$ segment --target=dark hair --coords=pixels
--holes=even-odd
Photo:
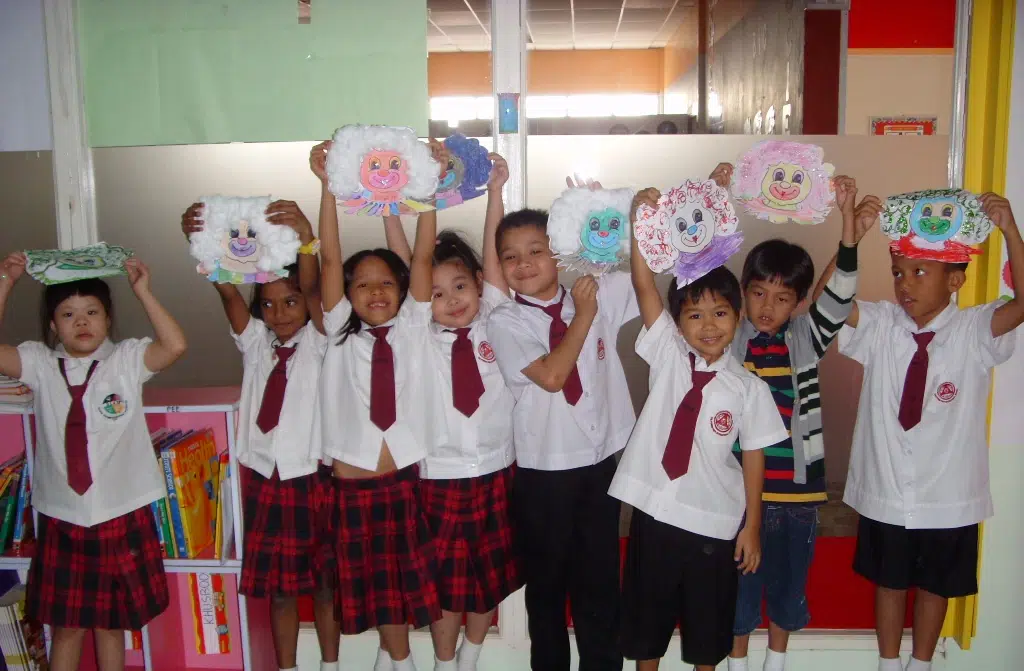
[[[42,331],[42,339],[50,348],[55,348],[58,342],[57,335],[50,329],[50,325],[54,320],[55,313],[59,305],[67,299],[74,296],[93,297],[100,301],[112,326],[114,316],[110,288],[104,280],[96,278],[92,278],[46,286],[40,308],[40,316]]]
[[[526,208],[506,214],[499,223],[496,230],[495,238],[495,242],[498,254],[500,255],[501,247],[503,238],[506,232],[524,227],[531,226],[536,227],[546,234],[547,230],[548,214],[546,211],[542,210]]]
[[[478,273],[483,273],[482,264],[478,256],[471,246],[458,232],[449,229],[440,232],[437,237],[433,255],[433,265],[437,266],[450,262],[457,262],[466,268],[475,280]]]
[[[947,268],[947,272],[951,272],[958,271],[966,272],[969,266],[969,263],[965,262],[963,263],[946,263]]]
[[[741,286],[745,292],[752,281],[777,281],[787,288],[796,292],[799,300],[803,300],[807,295],[814,281],[815,272],[813,261],[805,249],[800,246],[781,239],[771,239],[757,245],[747,255],[741,275]]]
[[[625,124],[618,123],[610,127],[608,133],[613,135],[624,134],[630,134],[629,128]]]
[[[251,316],[256,319],[262,320],[262,314],[261,305],[263,284],[257,282],[253,287],[249,307],[249,311]],[[294,289],[299,289],[298,267],[297,263],[289,265],[285,269],[289,275],[281,279],[292,285]]]
[[[345,284],[345,295],[349,298],[354,278],[356,269],[363,260],[372,257],[376,257],[380,259],[387,265],[398,281],[399,287],[399,305],[405,301],[408,292],[410,280],[410,271],[405,262],[393,251],[383,248],[376,248],[368,250],[362,250],[352,255],[344,262],[342,267]],[[344,343],[350,335],[360,333],[362,321],[353,308],[346,324],[342,329],[339,344]]]
[[[677,280],[673,279],[668,290],[669,313],[677,323],[685,303],[696,303],[706,294],[716,295],[726,299],[735,312],[739,313],[742,299],[739,282],[733,273],[723,265],[714,269],[697,280],[682,287],[677,286]]]
[[[658,124],[656,130],[657,134],[678,134],[678,129],[677,125],[673,121],[665,120]]]

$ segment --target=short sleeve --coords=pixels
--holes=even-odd
[[[888,311],[885,304],[880,302],[872,302],[856,301],[858,312],[858,327],[853,327],[844,323],[839,334],[839,352],[865,366],[872,357],[879,339],[879,334],[887,331],[886,322],[892,322],[888,317]]]
[[[46,360],[53,356],[53,350],[40,341],[28,341],[22,343],[17,347],[21,365],[21,374],[20,381],[35,393],[38,393],[41,368]]]
[[[644,361],[653,366],[658,362],[665,361],[670,348],[678,348],[679,346],[676,340],[677,327],[668,312],[663,310],[656,321],[649,329],[645,326],[641,329],[635,344],[635,351]]]
[[[487,282],[484,282],[481,298],[482,304],[491,311],[497,306],[511,301],[511,297],[507,294],[500,291],[498,288]]]
[[[328,337],[317,329],[311,319],[304,328],[303,340],[309,338],[309,343],[317,353],[321,358],[326,352],[329,342]]]
[[[602,275],[598,279],[598,291],[597,295],[599,313],[617,328],[639,316],[639,307],[630,274],[622,271],[616,271]]]
[[[155,373],[147,369],[144,362],[145,353],[148,347],[152,342],[152,338],[148,338],[123,340],[117,343],[115,353],[118,368],[132,383],[140,386],[153,377]]]
[[[352,308],[351,304],[347,298],[343,297],[335,306],[332,310],[324,312],[323,319],[324,330],[328,336],[338,336],[347,323],[352,312]]]
[[[548,343],[539,339],[523,322],[516,318],[517,311],[513,304],[500,307],[492,312],[488,326],[488,337],[494,349],[496,360],[505,382],[517,397],[527,385],[533,383],[521,372],[537,360],[549,354]]]
[[[231,335],[238,349],[244,354],[250,352],[266,339],[266,327],[263,321],[250,316],[246,327],[241,334],[236,334],[231,330]]]
[[[960,314],[967,320],[965,334],[969,351],[973,352],[976,357],[983,367],[990,368],[1000,364],[1009,359],[1014,353],[1017,335],[1015,331],[1011,331],[999,337],[993,337],[991,325],[994,314],[1005,302],[1000,300],[983,305],[965,309]]]
[[[746,451],[763,449],[786,440],[789,436],[767,383],[751,374],[747,384],[746,396],[744,399],[743,416],[739,432],[739,442],[741,450]]]
[[[432,319],[432,302],[421,302],[416,300],[408,294],[400,309],[396,319],[396,326],[403,328],[423,328],[427,327]]]

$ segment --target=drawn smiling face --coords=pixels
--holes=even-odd
[[[960,205],[951,199],[942,198],[922,199],[916,204],[910,218],[913,231],[926,241],[935,243],[944,241],[953,237],[961,229],[963,218],[963,211]]]
[[[85,254],[71,255],[64,258],[58,267],[65,270],[91,270],[105,267],[106,264],[103,258],[97,255]]]
[[[446,192],[453,191],[459,188],[464,178],[465,172],[465,167],[461,159],[456,156],[450,155],[441,175],[437,192]]]
[[[248,221],[240,220],[237,226],[223,232],[222,247],[224,255],[220,260],[220,267],[231,272],[250,273],[255,272],[256,264],[262,256],[262,248],[257,241],[255,230],[251,229]]]
[[[397,198],[400,192],[409,182],[406,163],[398,152],[390,150],[372,150],[364,157],[360,170],[360,182],[373,193],[373,200],[387,200]]]
[[[589,213],[587,220],[581,231],[581,241],[584,248],[582,255],[593,262],[616,262],[622,238],[626,219],[623,214],[611,207],[606,209]]]
[[[677,210],[670,218],[672,244],[682,253],[693,254],[703,250],[712,242],[714,235],[714,220],[711,212],[701,207],[688,202],[684,207]]]
[[[768,167],[761,186],[761,195],[766,202],[773,207],[784,209],[792,209],[804,201],[811,192],[811,177],[803,167],[789,163],[780,163]]]

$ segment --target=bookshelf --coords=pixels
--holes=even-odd
[[[218,452],[228,451],[230,475],[230,501],[224,510],[233,517],[233,544],[228,556],[218,559],[211,555],[192,559],[164,559],[171,597],[169,608],[142,631],[142,651],[126,651],[126,667],[135,671],[270,671],[276,668],[266,600],[249,599],[237,593],[237,579],[240,574],[244,531],[240,480],[234,440],[239,394],[238,386],[184,389],[160,388],[145,389],[144,410],[150,433],[160,429],[213,429]],[[197,652],[189,591],[188,573],[221,574],[224,578],[224,594],[227,605],[230,653],[201,655]],[[31,479],[35,441],[34,418],[31,407],[0,415],[0,461],[22,452],[26,453],[26,471]],[[23,556],[0,556],[0,569],[18,570],[23,580],[31,563],[32,544],[22,547]],[[87,643],[80,668],[89,671],[95,668],[91,644]]]

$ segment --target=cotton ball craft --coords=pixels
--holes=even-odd
[[[741,158],[733,177],[732,194],[744,207],[747,212],[761,219],[776,223],[791,221],[802,224],[822,223],[830,211],[835,199],[832,177],[835,167],[823,161],[824,151],[818,146],[794,142],[769,140],[757,143]]]
[[[662,195],[656,209],[644,204],[638,208],[634,232],[641,255],[654,272],[672,271],[678,286],[685,286],[725,263],[741,246],[744,237],[737,231],[738,218],[725,189],[710,180],[686,180],[683,184]]]
[[[891,196],[885,202],[881,216],[881,230],[892,239],[889,247],[892,252],[904,257],[964,264],[981,251],[972,246],[982,243],[993,229],[993,222],[984,212],[976,194],[960,189],[932,189]]]
[[[630,189],[609,189],[569,188],[554,202],[549,211],[547,231],[550,239],[550,247],[563,268],[587,274],[601,274],[613,269],[628,258],[630,249],[629,226],[629,213],[634,191]]]
[[[326,159],[326,171],[330,191],[340,199],[348,214],[372,216],[411,214],[433,210],[433,205],[422,201],[432,198],[437,190],[440,166],[432,156],[429,147],[419,141],[411,128],[354,124],[344,126],[336,131]]]
[[[297,233],[290,227],[272,224],[266,217],[266,211],[271,202],[271,197],[232,197],[214,196],[201,199],[202,207],[200,218],[204,224],[203,228],[189,236],[191,255],[200,262],[196,271],[207,276],[211,282],[236,284],[265,283],[287,276],[286,266],[295,263],[300,243]]]
[[[442,164],[438,188],[435,197],[435,205],[438,210],[455,206],[484,194],[486,189],[479,188],[486,185],[489,179],[492,166],[487,149],[481,146],[477,139],[467,138],[460,134],[454,134],[443,142],[449,153],[447,163]]]

